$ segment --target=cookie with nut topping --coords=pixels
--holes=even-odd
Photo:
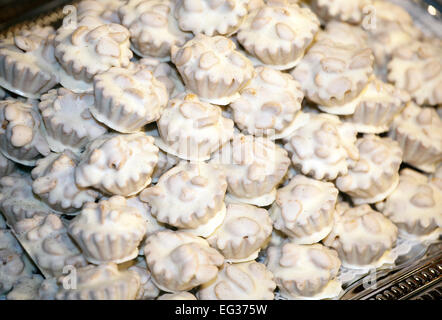
[[[333,226],[336,201],[337,201],[338,191],[332,183],[315,180],[299,174],[294,176],[286,186],[277,190],[276,200],[273,204],[269,211],[272,219],[274,228],[280,231],[289,237],[292,243],[301,244],[310,244],[318,242],[327,236]]]
[[[130,0],[123,4],[118,10],[121,18],[121,23],[130,30],[131,38],[131,47],[137,55],[148,58],[150,57],[166,61],[170,61],[170,50],[173,45],[182,46],[184,43],[192,38],[192,33],[183,31],[179,28],[177,19],[173,16],[177,6],[176,1],[166,0]]]
[[[269,67],[260,66],[255,69],[256,75],[245,88],[240,91],[240,97],[229,105],[233,110],[233,119],[236,125],[241,129],[244,134],[251,134],[257,136],[266,136],[272,139],[280,139],[289,136],[296,128],[299,124],[301,104],[304,96],[299,83],[288,74],[272,69]]]
[[[82,249],[86,259],[92,263],[97,264],[110,262],[121,263],[131,260],[138,255],[138,246],[146,234],[147,224],[138,209],[128,205],[125,198],[120,196],[114,196],[106,200],[101,200],[97,203],[92,202],[88,202],[84,207],[80,214],[73,219],[69,224],[69,232]]]
[[[24,28],[11,37],[6,38],[0,41],[0,85],[6,89],[22,96],[30,98],[39,98],[41,94],[46,92],[57,84],[59,80],[57,69],[58,65],[54,55],[53,37],[55,32],[53,28],[49,26],[46,27],[34,26],[30,29]]]
[[[352,197],[352,201],[358,205],[369,203],[375,203],[383,200],[391,194],[395,189],[399,181],[399,168],[402,161],[402,150],[397,142],[389,138],[384,138],[374,135],[365,135],[364,137],[357,140],[356,145],[359,151],[360,158],[355,161],[350,160],[348,173],[341,176],[336,179],[336,185],[339,190],[346,193]]]
[[[383,213],[387,217],[396,224],[402,236],[417,239],[436,239],[441,234],[442,228],[442,184],[437,179],[431,179],[424,175],[409,168],[401,170],[399,184],[395,191],[383,202],[376,205]]]
[[[130,32],[124,26],[117,24],[107,24],[95,25],[87,24],[81,25],[69,24],[58,29],[54,40],[55,46],[55,55],[66,73],[71,77],[78,81],[82,82],[81,86],[68,80],[62,85],[76,92],[92,91],[92,81],[94,76],[99,73],[106,71],[112,67],[127,67],[133,55],[130,49]]]
[[[238,97],[238,93],[252,78],[254,74],[253,66],[250,60],[237,50],[233,41],[223,36],[219,36],[209,37],[202,34],[198,34],[194,38],[187,42],[181,47],[173,46],[171,50],[172,61],[176,66],[187,88],[198,96],[203,100],[220,105],[227,105]]]
[[[198,161],[204,161],[209,159],[212,153],[218,150],[225,144],[232,139],[234,128],[233,121],[223,117],[220,107],[201,101],[196,95],[183,93],[170,100],[168,105],[157,122],[158,129],[161,139],[156,139],[156,144],[164,151],[185,160]]]
[[[367,85],[370,77],[373,73],[373,62],[374,58],[371,50],[359,37],[358,32],[353,29],[356,27],[351,27],[344,24],[335,24],[323,31],[319,32],[318,37],[318,41],[313,44],[306,55],[295,69],[291,73],[294,78],[300,82],[306,96],[310,100],[318,104],[321,111],[334,114],[343,115],[353,114],[356,108],[358,97]],[[346,32],[348,34],[347,38],[332,36],[335,29]]]
[[[196,36],[196,34],[202,33],[208,36],[221,35],[229,36],[236,32],[244,20],[248,13],[247,7],[248,7],[247,1],[241,0],[179,0],[174,9],[174,14],[181,30],[193,32]]]
[[[44,201],[53,209],[61,213],[74,214],[78,213],[86,202],[93,202],[100,197],[100,193],[94,189],[88,188],[82,188],[76,185],[75,178],[75,170],[79,160],[78,156],[69,151],[66,151],[60,154],[53,153],[42,159],[38,160],[36,166],[31,172],[33,179],[32,187],[35,194],[39,196]]]
[[[220,167],[202,162],[188,162],[182,161],[176,166],[169,170],[160,177],[156,185],[143,190],[139,196],[141,200],[147,203],[151,210],[152,214],[158,221],[180,229],[198,236],[208,237],[223,221],[226,213],[224,198],[227,186],[225,175]]]
[[[344,267],[360,269],[377,268],[387,263],[391,264],[395,261],[389,255],[396,242],[398,234],[398,229],[392,221],[379,212],[374,210],[368,204],[357,206],[352,208],[347,203],[341,202],[337,204],[337,212],[334,226],[331,232],[322,242],[327,246],[333,248],[337,251]]]
[[[120,271],[115,263],[107,263],[96,266],[90,265],[77,269],[77,288],[64,288],[61,285],[55,296],[55,300],[134,300],[137,295],[140,288],[140,276],[134,271],[126,270]],[[59,279],[59,283],[69,280],[63,276]]]
[[[237,134],[232,141],[215,154],[211,161],[213,163],[220,164],[224,169],[226,174],[228,186],[228,195],[229,201],[252,204],[258,206],[263,206],[270,205],[275,199],[277,186],[281,183],[288,169],[290,162],[287,151],[277,145],[272,141],[267,138],[247,135]]]
[[[335,297],[342,291],[341,284],[336,278],[341,264],[336,251],[319,244],[303,245],[295,244],[289,241],[286,241],[277,246],[272,246],[268,248],[265,263],[268,269],[273,273],[275,281],[282,297],[290,300],[303,299],[325,299]]]
[[[289,151],[293,165],[304,174],[312,177],[318,180],[334,180],[340,175],[348,173],[348,160],[359,160],[359,152],[355,145],[357,132],[351,124],[341,122],[337,116],[321,113],[308,113],[304,115],[307,119],[304,125],[294,131],[291,137],[285,139],[285,143],[284,148]]]
[[[206,240],[182,231],[177,231],[165,230],[154,234],[147,238],[144,252],[148,268],[152,273],[153,279],[157,286],[164,291],[173,293],[190,290],[195,287],[208,282],[215,278],[218,272],[218,268],[223,264],[224,260],[223,256],[214,249],[210,247]]]
[[[430,173],[435,171],[437,166],[442,159],[442,121],[439,115],[434,108],[428,107],[420,107],[413,102],[409,102],[404,109],[393,121],[390,127],[389,136],[400,144],[403,154],[403,161],[419,169]]]
[[[247,204],[231,203],[227,205],[226,217],[223,222],[215,232],[207,239],[210,245],[222,253],[226,260],[230,262],[239,262],[250,261],[256,259],[262,247],[266,245],[272,230],[272,222],[268,214],[267,210]]]
[[[437,105],[442,103],[442,46],[426,41],[415,41],[398,47],[393,53],[392,58],[388,65],[388,80],[393,83],[399,88],[408,91],[415,101],[420,105],[426,104],[431,105]]]
[[[253,261],[240,263],[230,264],[227,263],[223,265],[215,280],[201,286],[197,294],[199,300],[273,300],[274,296],[273,292],[276,287],[276,284],[273,279],[273,275],[263,264]]]
[[[33,102],[28,103],[17,100],[9,99],[0,101],[0,121],[2,125],[0,129],[0,150],[4,156],[13,161],[26,166],[34,166],[37,160],[49,154],[50,150],[44,135],[43,126],[39,112]]]
[[[258,60],[256,64],[263,64],[279,70],[287,70],[292,68],[297,65],[307,48],[312,42],[319,29],[319,21],[314,13],[308,7],[301,7],[296,4],[291,4],[284,1],[276,1],[272,0],[267,2],[264,6],[259,7],[251,11],[240,28],[237,35],[238,41],[247,51],[251,55]]]
[[[131,133],[139,131],[146,124],[151,123],[159,119],[168,101],[168,94],[166,88],[162,82],[158,81],[147,67],[140,64],[135,64],[131,63],[126,68],[114,67],[94,77],[94,88],[95,104],[91,106],[90,110],[95,119],[116,131],[124,133]]]
[[[97,189],[106,194],[128,196],[135,195],[151,183],[151,176],[158,159],[158,149],[154,144],[154,138],[143,133],[134,133],[125,135],[112,134],[104,135],[91,142],[83,154],[81,159],[75,171],[75,180],[78,185],[83,188],[92,187]]]
[[[41,96],[41,101],[38,106],[45,126],[45,136],[52,151],[57,152],[61,152],[69,150],[79,154],[87,144],[107,132],[107,127],[102,125],[93,118],[90,111],[94,104],[94,95],[89,93],[77,94],[65,88],[53,89]]]

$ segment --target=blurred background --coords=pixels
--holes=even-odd
[[[0,30],[4,29],[14,24],[31,18],[42,13],[47,12],[65,4],[72,2],[72,0],[0,0]]]

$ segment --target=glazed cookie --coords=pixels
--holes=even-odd
[[[276,192],[276,188],[282,181],[290,164],[290,160],[286,151],[267,138],[250,136],[246,136],[241,134],[236,134],[232,141],[219,151],[214,157],[211,162],[221,164],[226,173],[229,195],[230,199],[236,202],[240,202],[263,206],[269,205],[275,200]]]
[[[276,69],[281,70],[285,70],[293,68],[303,56],[306,49],[310,45],[319,29],[319,21],[315,15],[308,7],[301,7],[296,4],[290,4],[285,1],[267,1],[266,5],[251,11],[240,28],[237,37],[240,44],[246,49],[249,54],[258,59],[257,63],[271,66]]]
[[[273,300],[274,296],[273,292],[277,286],[273,279],[273,275],[263,264],[252,261],[248,262],[235,264],[224,264],[217,276],[215,280],[202,285],[197,294],[199,300]]]
[[[197,299],[193,294],[184,291],[184,292],[165,294],[164,294],[157,298],[157,300],[197,300]]]
[[[57,216],[53,214],[49,214],[45,216],[34,215],[32,218],[22,220],[16,223],[15,230],[18,240],[38,267],[45,277],[51,276],[56,277],[61,275],[65,266],[69,266],[80,267],[86,265],[86,262],[78,248],[69,237],[61,219]]]
[[[338,20],[349,23],[358,24],[362,22],[365,16],[369,13],[366,9],[372,5],[372,0],[311,0],[311,6],[314,12],[322,19],[326,22],[332,20]]]
[[[210,245],[218,250],[225,258],[228,262],[237,262],[250,261],[257,258],[260,250],[266,243],[272,231],[272,222],[268,214],[267,210],[247,204],[236,204],[232,203],[227,206],[226,218],[220,227],[207,239]]]
[[[53,209],[61,213],[66,213],[70,214],[77,213],[83,206],[87,202],[93,202],[101,195],[97,191],[90,189],[78,187],[75,182],[75,169],[79,158],[70,151],[66,151],[60,154],[52,153],[46,157],[37,161],[36,167],[32,171],[32,176],[34,180],[32,184],[33,191],[37,195]]]
[[[137,208],[127,205],[126,198],[119,196],[114,196],[106,200],[101,200],[97,203],[92,202],[88,202],[84,207],[80,214],[71,221],[69,225],[69,232],[81,248],[86,259],[90,262],[96,264],[111,262],[120,263],[131,260],[138,255],[138,247],[141,241],[145,237],[147,227],[144,218]]]
[[[181,78],[176,69],[172,64],[163,62],[153,58],[142,58],[137,63],[141,64],[147,67],[153,74],[156,79],[164,84],[170,97],[173,98],[177,95],[186,91],[183,83]]]
[[[240,97],[229,105],[233,110],[233,119],[236,125],[241,129],[243,133],[258,136],[266,136],[272,139],[280,139],[290,135],[298,124],[298,116],[304,96],[299,83],[288,74],[277,71],[268,67],[260,66],[255,69],[256,74],[249,84],[240,91]]]
[[[75,79],[84,82],[83,87],[72,87],[71,83],[62,83],[62,85],[76,92],[92,91],[92,79],[97,74],[106,71],[112,67],[127,67],[133,55],[130,49],[129,32],[126,28],[118,24],[86,25],[66,25],[58,29],[55,39],[55,55],[66,73]]]
[[[33,182],[29,174],[15,173],[0,179],[0,206],[1,212],[6,216],[7,223],[10,227],[15,228],[15,224],[19,221],[37,216],[44,216],[50,213],[56,213],[52,209],[43,202],[33,193],[32,186]]]
[[[151,183],[151,175],[158,160],[158,149],[153,143],[155,139],[142,133],[135,133],[126,135],[111,134],[105,135],[97,139],[90,143],[75,171],[75,178],[77,185],[84,188],[89,187],[94,187],[106,194],[128,196],[135,195]]]
[[[57,152],[62,152],[67,149],[76,152],[80,152],[86,145],[90,141],[106,133],[107,131],[106,127],[97,122],[92,116],[89,109],[94,105],[94,96],[88,93],[82,94],[77,94],[65,88],[60,88],[51,90],[47,93],[42,95],[39,107],[45,127],[46,138],[52,151]]]
[[[213,165],[202,162],[191,163],[183,161],[162,175],[155,186],[143,190],[140,194],[140,199],[148,204],[151,210],[152,215],[160,222],[179,228],[198,236],[208,237],[223,222],[226,212],[224,202],[224,198],[227,186],[226,178],[221,168]]]
[[[174,45],[181,46],[192,37],[191,33],[184,32],[178,27],[178,23],[174,16],[177,1],[169,0],[130,0],[120,7],[119,12],[123,25],[127,27],[131,34],[131,42],[134,52],[143,57],[153,57],[165,61],[170,61],[170,48]],[[204,19],[208,19],[207,15]],[[199,19],[195,21],[203,21]]]
[[[145,125],[159,119],[168,101],[168,94],[166,88],[162,82],[158,81],[147,67],[140,64],[129,64],[127,68],[114,67],[94,77],[94,86],[95,104],[91,106],[91,113],[97,120],[117,131],[124,133],[130,133],[139,131]]]
[[[229,39],[223,36],[219,36],[209,37],[200,33],[181,47],[173,46],[171,50],[172,61],[176,66],[187,88],[198,96],[203,100],[220,105],[227,105],[238,97],[238,92],[251,80],[254,75],[254,71],[252,63],[241,53],[236,50],[235,43]]]
[[[0,178],[8,175],[12,173],[16,170],[16,167],[15,162],[12,161],[7,158],[1,153],[0,154]]]
[[[388,80],[394,83],[396,87],[403,89],[409,92],[419,105],[426,104],[433,105],[442,104],[442,47],[429,42],[414,41],[399,47],[394,51],[392,59],[388,65]]]
[[[337,205],[337,212],[334,226],[332,232],[322,241],[326,246],[334,248],[338,253],[343,265],[349,268],[365,269],[366,268],[376,268],[381,266],[386,263],[392,263],[389,253],[394,246],[396,242],[398,231],[397,227],[387,218],[379,212],[375,211],[368,205],[363,205],[352,208],[346,203],[342,202]]]
[[[154,234],[147,238],[144,252],[148,268],[152,273],[153,279],[157,286],[164,291],[176,293],[177,292],[186,291],[205,283],[215,278],[218,272],[218,267],[222,265],[224,261],[224,257],[214,249],[210,247],[205,239],[180,231],[164,230]]]
[[[440,117],[437,113],[434,108],[426,107],[418,107],[414,102],[409,102],[403,112],[394,119],[390,127],[389,136],[398,142],[403,152],[403,161],[417,168],[426,172],[434,172],[438,164],[442,159],[442,121]]]
[[[304,174],[312,177],[317,180],[333,180],[340,175],[345,175],[348,171],[348,162],[350,159],[355,161],[359,159],[359,152],[355,145],[357,132],[351,124],[342,123],[337,116],[325,114],[309,113],[305,115],[307,118],[304,125],[296,130],[291,137],[287,138],[284,147],[291,155],[292,162],[296,169]]]
[[[358,132],[365,133],[373,133],[377,134],[388,131],[389,127],[395,116],[399,114],[404,109],[406,102],[410,101],[410,96],[404,91],[397,88],[374,77],[373,77],[368,84],[366,88],[361,94],[354,114],[341,117],[342,121],[352,123]]]
[[[331,230],[333,224],[338,191],[332,183],[315,180],[299,174],[292,178],[290,182],[285,187],[278,189],[277,193],[276,200],[270,209],[270,214],[273,221],[274,228],[281,231],[289,237],[292,243],[301,244],[310,244],[318,242],[324,238]]]
[[[0,129],[0,150],[4,156],[13,161],[28,166],[34,166],[38,159],[49,154],[50,152],[48,145],[43,133],[43,127],[40,116],[33,102],[28,103],[13,99],[0,101],[0,121],[2,125]]]
[[[137,300],[152,300],[158,297],[160,290],[153,282],[151,274],[147,267],[146,263],[144,259],[139,259],[139,261],[134,265],[127,269],[131,271],[135,271],[139,275],[140,279],[140,290],[138,291]]]
[[[157,123],[158,128],[161,138],[156,140],[156,144],[164,151],[186,160],[202,161],[210,159],[210,155],[232,139],[233,133],[233,121],[222,116],[220,107],[204,102],[200,101],[196,95],[183,93],[171,100]]]
[[[77,19],[80,24],[91,24],[89,23],[97,19],[97,23],[106,24],[113,23],[120,24],[120,19],[118,15],[118,8],[125,3],[123,0],[82,0],[76,5],[77,11]]]
[[[48,39],[54,32],[53,27],[42,27],[34,25],[31,30],[25,28],[13,36],[0,41],[0,85],[6,89],[22,96],[30,98],[38,98],[41,94],[46,92],[58,83],[58,78],[53,65],[57,63],[53,54],[53,46]]]
[[[402,161],[402,152],[398,143],[390,138],[382,138],[378,136],[370,134],[358,139],[356,143],[360,156],[359,160],[350,160],[348,173],[341,176],[336,179],[336,185],[339,190],[351,196],[353,203],[357,205],[382,201],[394,191],[399,181],[399,168]]]
[[[399,229],[402,236],[410,238],[417,238],[419,239],[432,238],[436,239],[442,233],[442,184],[434,179],[432,180],[426,176],[416,171],[409,169],[403,169],[400,173],[400,181],[398,186],[394,192],[388,197],[384,203],[379,203],[377,206]]]
[[[178,0],[174,9],[174,14],[178,22],[180,29],[198,34],[202,33],[208,36],[221,35],[229,36],[236,32],[246,16],[248,12],[247,8],[248,6],[247,1],[241,0],[222,0],[218,1],[204,0]]]
[[[339,269],[341,265],[337,252],[326,247],[320,244],[302,245],[292,243],[287,241],[278,246],[271,246],[267,251],[267,257],[265,263],[268,269],[273,273],[276,284],[278,286],[281,296],[287,299],[325,299],[337,296],[341,290],[341,284],[336,278]]]
[[[294,78],[301,83],[302,88],[307,98],[312,101],[318,104],[319,109],[324,112],[342,115],[353,114],[356,108],[358,97],[366,86],[373,71],[373,55],[370,49],[360,41],[349,41],[358,34],[350,34],[347,40],[342,40],[343,37],[333,38],[333,29],[330,29],[327,33],[318,35],[319,39],[309,50],[305,57],[291,73]],[[336,29],[342,29],[341,26]]]
[[[11,290],[16,282],[25,277],[32,277],[32,269],[27,266],[24,261],[22,255],[9,249],[0,249],[0,294],[4,294]]]
[[[124,271],[119,271],[117,265],[113,263],[107,263],[97,266],[89,265],[83,268],[77,269],[77,287],[65,289],[62,285],[56,295],[56,300],[135,300],[139,290],[141,281],[139,276],[136,272],[128,270]],[[68,275],[60,278],[59,282],[63,283],[71,280]]]
[[[405,45],[421,37],[421,32],[413,24],[412,18],[406,10],[400,6],[384,0],[374,0],[373,5],[376,15],[375,24],[370,28],[364,28],[368,36],[368,43],[374,54],[375,60],[375,72],[384,79],[386,79],[387,70],[387,64],[390,60],[395,49],[403,45]]]

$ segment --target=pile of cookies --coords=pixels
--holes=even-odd
[[[0,40],[0,86],[6,89],[0,102],[0,234],[0,295],[7,299],[275,299],[327,299],[339,297],[343,287],[338,276],[342,268],[365,270],[384,266],[399,237],[425,242],[439,237],[442,230],[442,41],[422,34],[405,10],[385,0],[84,0],[76,4],[60,26],[35,26]],[[368,19],[367,12],[374,12],[377,19]]]

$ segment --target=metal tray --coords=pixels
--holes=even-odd
[[[429,246],[417,245],[405,256],[400,256],[396,261],[396,266],[392,268],[379,270],[359,278],[344,287],[344,291],[340,298],[342,300],[442,300],[442,241],[440,238]],[[18,16],[7,21],[0,21],[0,39],[11,36],[19,30],[38,25],[42,26],[51,25],[55,27],[59,26],[64,15],[63,10],[64,5],[76,3],[80,1],[64,0],[32,0],[43,4],[25,12],[21,12]],[[388,0],[402,6],[411,14],[416,24],[423,31],[425,35],[442,38],[442,1],[438,0]],[[28,0],[13,0],[9,9],[11,13],[21,11],[16,8]],[[3,14],[3,18],[9,14]]]

